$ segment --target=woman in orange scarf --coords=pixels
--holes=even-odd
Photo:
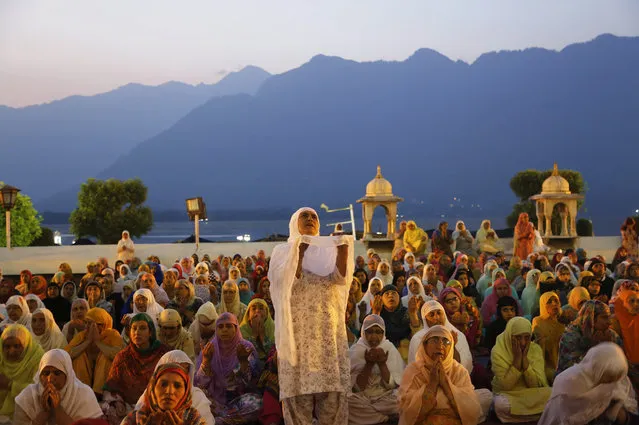
[[[534,232],[533,224],[529,220],[529,215],[526,213],[520,213],[517,223],[514,230],[514,255],[515,255],[522,259],[526,259],[533,250]]]
[[[104,310],[100,308],[91,308],[86,315],[86,320],[89,324],[87,330],[77,333],[65,349],[70,355],[72,359],[73,368],[79,380],[92,388],[96,394],[102,394],[104,385],[110,370],[114,357],[125,345],[119,332],[112,328],[113,322],[111,316]]]
[[[399,396],[400,425],[432,424],[437,425],[474,425],[478,423],[481,413],[481,407],[473,386],[468,372],[461,364],[454,360],[454,339],[450,331],[439,324],[430,328],[423,337],[414,362],[405,369],[399,391]]]
[[[629,363],[629,376],[635,389],[639,389],[639,293],[629,288],[625,288],[618,291],[617,298],[614,302],[614,315],[612,318],[612,327],[621,337],[623,341],[623,348]]]

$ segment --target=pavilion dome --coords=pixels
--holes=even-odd
[[[553,170],[552,175],[545,180],[542,185],[542,194],[571,194],[569,182],[564,178],[559,175],[557,164],[555,162]]]
[[[382,176],[381,172],[381,168],[379,165],[377,168],[377,173],[376,177],[367,184],[366,189],[366,197],[383,196],[393,196],[392,191],[392,187],[391,183]]]

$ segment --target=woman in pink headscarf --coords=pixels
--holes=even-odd
[[[529,215],[526,213],[520,213],[517,223],[514,230],[514,254],[520,258],[525,259],[533,250],[533,244],[535,236],[534,233],[534,226],[529,220]]]
[[[496,318],[498,299],[504,296],[508,296],[513,297],[511,285],[506,278],[501,278],[496,280],[493,286],[493,290],[482,303],[481,312],[484,325],[487,326]],[[519,311],[521,311],[521,307],[518,302]]]
[[[215,336],[203,349],[197,359],[197,372],[195,376],[195,384],[205,392],[208,398],[214,401],[213,409],[217,424],[232,424],[251,423],[257,421],[262,407],[262,398],[255,390],[257,380],[261,373],[258,354],[251,343],[243,339],[237,318],[231,313],[227,312],[221,314],[216,321],[216,329]]]

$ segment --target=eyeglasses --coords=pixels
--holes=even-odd
[[[451,341],[444,337],[431,337],[425,342],[440,345],[449,346],[453,343]]]

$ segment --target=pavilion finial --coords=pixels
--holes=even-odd
[[[553,168],[552,176],[558,176],[559,174],[559,172],[558,167],[556,162],[555,161]]]
[[[381,167],[379,164],[377,167],[377,173],[376,178],[381,179],[383,177],[381,173]]]

